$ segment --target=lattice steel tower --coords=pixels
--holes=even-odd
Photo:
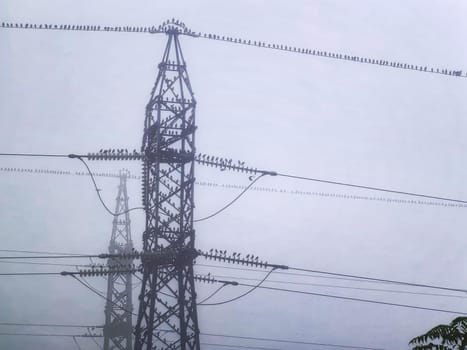
[[[104,350],[132,350],[132,273],[111,273],[108,275],[107,292],[107,300],[105,308],[105,323],[103,331],[104,335]],[[129,173],[126,171],[120,171],[120,179],[116,201],[116,206],[115,213],[122,213],[124,214],[114,216],[111,237],[109,247],[109,254],[116,254],[129,253],[133,251],[133,247],[131,238],[130,219],[128,209],[127,180]],[[109,266],[123,265],[127,266],[132,264],[132,260],[128,259],[115,258],[111,258],[107,261]]]
[[[164,265],[148,258],[142,259],[143,277],[138,316],[135,331],[135,350],[192,349],[200,349],[199,336],[193,268],[195,235],[193,225],[194,194],[195,116],[195,102],[179,40],[179,35],[192,33],[181,23],[173,21],[165,24],[163,28],[168,38],[156,81],[146,111],[142,149],[144,157],[143,176],[143,204],[146,209],[146,227],[143,237],[143,251],[165,253],[172,256],[172,260]]]

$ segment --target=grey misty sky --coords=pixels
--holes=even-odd
[[[291,173],[467,199],[467,169],[463,163],[466,148],[466,80],[357,64],[183,37],[182,44],[197,102],[197,147],[200,152],[244,160],[255,166]],[[103,148],[140,148],[145,108],[165,43],[165,36],[101,33],[0,30],[0,151],[82,153]],[[1,20],[19,22],[118,25],[157,25],[170,18],[179,18],[194,30],[410,63],[465,70],[466,3],[461,1],[176,1],[44,1],[1,0]],[[256,254],[270,261],[319,269],[462,287],[466,284],[465,232],[465,208],[448,208],[252,192],[225,213],[196,226],[198,248],[219,248]],[[241,301],[223,306],[199,308],[200,328],[205,332],[299,339],[407,350],[407,340],[436,324],[449,321],[453,315],[262,291],[257,291]],[[2,173],[0,235],[4,249],[50,250],[92,253],[107,250],[112,218],[101,208],[88,178]],[[60,277],[4,277],[0,286],[0,321],[102,324],[104,302],[73,280]],[[466,311],[466,300],[302,286],[303,290]],[[235,190],[196,187],[196,216],[208,215],[236,195]],[[22,338],[0,336],[1,349],[73,348],[71,338]],[[265,178],[262,185],[291,189],[370,195],[374,193],[276,178]],[[0,167],[33,167],[84,171],[76,160],[1,159]],[[223,173],[198,167],[197,180],[247,184],[245,175]],[[114,207],[117,181],[99,178],[105,202]],[[1,263],[1,271],[61,271],[53,268]],[[125,167],[138,174],[140,167],[134,164],[90,163],[96,172]],[[196,267],[198,272],[255,278],[265,275]],[[132,216],[134,242],[139,248],[144,217],[136,211]],[[130,206],[140,205],[139,183],[129,183]],[[217,297],[219,301],[244,292],[239,288],[226,291]],[[305,282],[350,285],[343,282],[308,278]],[[208,294],[214,286],[197,285],[200,298]],[[104,290],[106,281],[93,279],[89,282]],[[279,345],[232,341],[236,344],[262,346]],[[36,331],[22,328],[1,328],[6,331]],[[83,350],[96,345],[81,339]],[[276,275],[275,280],[304,281]]]

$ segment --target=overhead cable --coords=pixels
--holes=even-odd
[[[11,273],[0,273],[0,276],[54,276],[52,275],[58,276],[62,274],[59,272],[13,272]]]
[[[109,302],[123,311],[131,314],[134,316],[139,316],[130,310],[128,310],[107,297],[97,290],[84,281],[79,278],[73,274],[73,275],[70,276],[72,277],[85,287],[94,293],[108,302]]]
[[[83,255],[85,254],[69,253],[60,252],[40,251],[25,250],[7,249],[0,249],[0,252],[4,252],[23,253],[42,254],[47,255],[45,254],[60,255],[72,255],[70,256],[79,255]]]
[[[262,285],[276,268],[272,268],[259,283],[255,285],[250,289],[246,292],[238,296],[224,301],[213,303],[208,303],[202,302],[204,303],[199,303],[198,306],[215,306],[222,305],[236,301],[246,296],[251,293]]]
[[[0,260],[19,259],[59,259],[90,258],[99,258],[103,255],[99,255],[93,254],[95,255],[48,255],[28,256],[0,256]]]
[[[207,220],[219,214],[231,206],[247,192],[254,184],[262,178],[266,174],[262,174],[255,179],[241,192],[232,200],[224,206],[218,210],[211,214],[207,216],[192,220],[195,222],[199,222]]]
[[[0,322],[0,326],[16,326],[37,327],[48,327],[69,328],[103,328],[103,326],[97,325],[87,325],[73,324],[51,323],[30,323],[8,322]]]
[[[19,336],[42,337],[60,337],[83,338],[100,338],[104,335],[96,334],[85,334],[81,335],[65,334],[41,333],[30,333],[8,332],[0,332],[0,336]],[[200,342],[201,345],[209,346],[213,346],[233,348],[267,350],[281,350],[281,349],[266,347],[261,347],[249,346],[226,344]],[[304,341],[303,345],[317,345],[330,347],[351,349],[370,350],[386,350],[382,348],[362,347],[339,345],[330,344],[322,343],[316,343],[316,344],[309,342],[305,343]],[[291,344],[303,344],[299,342],[290,341]],[[245,337],[244,339],[252,338],[251,340],[260,340],[252,337]],[[244,337],[239,337],[240,340]]]
[[[456,295],[452,294],[445,294],[433,293],[419,292],[404,290],[374,288],[370,288],[346,286],[331,284],[310,283],[306,282],[299,282],[280,280],[272,280],[268,279],[267,283],[308,286],[341,289],[356,290],[360,291],[381,292],[400,294],[431,296],[453,298],[467,299],[467,296]],[[248,278],[235,276],[215,275],[214,273],[213,278],[224,278],[240,280],[253,281],[257,282],[261,279],[253,278]],[[351,280],[355,282],[359,282],[361,281]]]
[[[312,191],[300,189],[290,189],[273,187],[257,186],[252,186],[247,190],[251,191],[266,192],[278,194],[285,194],[306,197],[317,197],[337,199],[356,200],[360,200],[376,202],[382,202],[388,204],[422,205],[427,206],[454,208],[466,208],[467,204],[441,201],[433,201],[411,200],[396,198],[392,198],[377,196],[367,196],[351,194],[327,192],[323,191]],[[91,176],[88,171],[84,172],[76,171],[51,169],[8,167],[0,167],[0,171],[7,172],[39,174],[87,176]],[[206,187],[241,190],[245,189],[249,185],[245,185],[225,183],[219,183],[210,181],[196,180],[195,185]],[[119,178],[121,176],[117,173],[105,172],[92,172],[94,177],[98,177]],[[129,174],[126,176],[130,179],[142,180],[140,176]]]
[[[229,253],[225,250],[212,249],[208,252],[199,251],[199,255],[207,259],[220,262],[227,263],[239,264],[254,267],[263,267],[261,268],[273,267],[285,270],[291,270],[314,273],[325,274],[335,276],[357,279],[358,280],[366,280],[389,283],[408,286],[446,290],[457,292],[467,293],[467,289],[456,288],[440,286],[429,284],[424,284],[378,278],[339,273],[291,266],[268,263],[267,261],[259,260],[259,257],[255,257],[253,254],[249,254],[244,258],[241,257],[242,253]]]
[[[324,179],[303,176],[264,170],[256,170],[252,168],[248,168],[250,172],[266,173],[266,174],[288,178],[335,185],[381,192],[397,194],[401,195],[446,201],[458,203],[467,204],[467,200],[464,200],[441,196],[436,196],[427,194],[411,192],[372,186],[363,185]],[[50,157],[48,156],[57,157],[64,157],[80,159],[86,167],[90,176],[92,173],[87,164],[83,159],[89,156],[84,155],[79,155],[71,154],[67,155],[61,154],[41,154],[19,153],[0,153],[0,156],[4,155],[15,156],[31,156]],[[118,215],[123,213],[113,213],[103,202],[96,184],[92,176],[91,176],[100,200],[106,210],[112,215]],[[130,209],[128,211],[140,209],[144,210],[143,206]]]
[[[449,291],[467,293],[467,289],[447,287],[435,285],[428,284],[414,283],[404,281],[400,281],[387,279],[377,278],[365,276],[348,274],[318,270],[310,269],[295,267],[290,267],[289,265],[289,270],[291,270],[307,272],[323,274],[335,276],[354,278],[364,280],[368,280],[372,281],[389,283],[401,285],[418,287],[425,288],[444,290],[448,290]]]
[[[337,344],[333,344],[325,342],[316,342],[304,340],[281,339],[275,338],[249,336],[243,335],[221,334],[209,332],[200,332],[200,334],[209,337],[227,338],[234,339],[251,340],[267,342],[271,342],[304,345],[316,345],[330,347],[349,349],[372,350],[385,350],[387,349],[372,347]],[[97,325],[76,325],[68,324],[28,323],[0,322],[0,325],[10,326],[39,327],[49,327],[82,328],[93,329],[98,328],[102,328],[105,326]],[[164,332],[175,332],[172,330],[160,330]]]
[[[202,345],[207,346],[212,346],[226,348],[237,349],[241,349],[262,350],[282,350],[284,349],[278,348],[266,347],[262,346],[244,345],[229,344],[209,343],[201,343]],[[366,349],[375,349],[373,348],[363,348]],[[313,344],[308,344],[311,345],[315,345]],[[325,346],[327,345],[322,345]]]
[[[86,168],[89,174],[94,186],[94,188],[100,202],[105,209],[109,214],[113,216],[117,216],[125,214],[135,210],[146,210],[145,207],[136,207],[128,209],[118,213],[114,212],[110,209],[109,208],[104,201],[100,193],[100,191],[95,180],[94,176],[87,163],[81,156],[71,156],[70,154],[70,158],[76,158],[82,162]]]
[[[201,154],[196,156],[200,163],[209,165],[218,168],[223,171],[224,170],[240,171],[249,174],[261,174],[295,179],[335,185],[361,189],[375,191],[390,193],[401,195],[425,198],[426,199],[432,199],[467,204],[466,200],[455,199],[451,198],[431,195],[385,188],[372,186],[349,183],[332,180],[309,177],[267,170],[244,166],[244,162],[237,161],[242,166],[238,166],[230,159],[229,159]]]
[[[463,312],[452,310],[434,308],[404,304],[394,303],[375,300],[358,298],[341,296],[334,295],[328,294],[303,291],[283,288],[270,287],[266,286],[259,286],[256,288],[261,289],[283,292],[298,294],[316,296],[328,298],[339,299],[348,301],[352,301],[383,305],[397,307],[414,309],[437,312],[453,314],[462,315],[467,315],[467,312]],[[239,286],[254,287],[255,285],[248,284],[242,283],[238,283]]]
[[[44,337],[73,337],[82,338],[99,337],[103,337],[103,335],[91,334],[93,335],[85,334],[65,334],[45,333],[30,333],[4,332],[0,332],[0,336],[23,336]]]
[[[377,187],[356,184],[336,181],[302,176],[288,174],[282,173],[277,173],[277,176],[296,179],[329,184],[349,187],[363,189],[367,190],[384,192],[397,194],[409,196],[419,197],[438,200],[455,202],[467,204],[467,200],[453,199],[453,198],[437,196],[418,193]]]
[[[229,284],[224,284],[221,285],[221,286],[214,290],[214,292],[213,292],[206,297],[202,299],[202,300],[198,302],[198,306],[199,305],[205,304],[204,303],[212,298],[217,294],[224,288]]]
[[[8,261],[0,260],[0,263],[7,264],[14,264],[29,265],[48,266],[52,266],[71,267],[87,267],[91,266],[89,264],[85,265],[81,264],[70,264],[50,263],[31,262],[19,261]]]
[[[239,253],[236,253],[234,258],[227,256],[226,251],[216,253],[213,249],[208,252],[200,252],[199,255],[211,260],[227,263],[235,263],[250,266],[254,266],[278,268],[317,274],[341,277],[356,282],[364,281],[402,285],[416,287],[443,290],[455,292],[467,293],[466,289],[429,284],[415,283],[404,281],[360,275],[348,274],[337,272],[328,271],[291,266],[273,264],[257,260],[251,259],[252,255],[247,255],[247,259],[241,258]],[[77,258],[117,258],[119,255],[105,254],[95,254],[91,255],[79,254],[71,255],[47,255],[25,256],[0,256],[0,260],[25,259],[34,259]],[[197,263],[196,265],[200,266],[224,268],[247,271],[255,271],[255,269],[248,269],[237,267],[225,267],[214,265]],[[292,273],[286,272],[274,272],[280,274],[293,275]],[[132,256],[139,257],[141,253],[134,252]],[[34,251],[34,253],[40,254],[45,252]],[[11,249],[7,251],[17,251]],[[319,276],[310,276],[314,278]]]
[[[205,39],[225,42],[231,44],[250,46],[256,47],[264,49],[275,50],[297,54],[313,56],[327,59],[338,60],[362,64],[374,65],[381,67],[403,70],[417,71],[418,72],[456,77],[466,78],[467,74],[458,69],[438,68],[422,64],[414,64],[387,59],[366,57],[338,52],[332,52],[325,50],[314,48],[308,48],[293,46],[289,44],[272,43],[261,40],[255,40],[235,37],[211,33],[196,32],[186,28],[182,21],[175,20],[165,22],[161,25],[157,26],[112,26],[90,25],[60,24],[47,24],[2,22],[0,28],[9,29],[44,30],[67,31],[104,32],[143,33],[158,34],[167,33],[174,30],[179,34]]]
[[[227,338],[234,339],[249,340],[280,343],[302,345],[308,345],[328,347],[348,349],[367,350],[387,350],[383,348],[360,346],[346,345],[340,344],[336,344],[321,342],[302,341],[298,340],[282,339],[263,337],[243,336],[224,334],[220,334],[201,332],[200,334],[205,336]]]
[[[265,49],[269,49],[283,51],[298,54],[309,55],[327,59],[338,60],[356,63],[374,65],[381,67],[414,71],[432,74],[438,74],[456,77],[466,78],[467,74],[458,69],[453,69],[430,67],[426,65],[405,63],[391,60],[365,57],[337,52],[330,52],[325,50],[299,47],[283,44],[269,43],[262,41],[247,39],[230,37],[225,35],[202,33],[199,38],[221,41],[229,43],[249,46],[253,46]]]

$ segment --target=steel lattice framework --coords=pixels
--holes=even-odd
[[[132,273],[111,273],[108,275],[107,292],[107,300],[105,308],[104,343],[104,350],[132,350]],[[123,213],[114,216],[111,237],[109,247],[109,254],[117,254],[130,253],[134,250],[131,237],[130,220],[128,209],[127,180],[129,173],[126,171],[120,171],[120,179],[116,201],[116,206],[115,213]],[[116,258],[110,258],[108,261],[108,266],[113,267],[122,265],[127,266],[132,263],[132,259]]]
[[[179,40],[180,34],[187,33],[183,24],[173,22],[164,26],[168,39],[156,81],[147,105],[142,150],[144,156],[143,175],[143,204],[146,209],[146,227],[143,237],[143,251],[173,254],[172,262],[162,265],[147,259],[142,259],[143,277],[138,316],[135,331],[135,350],[148,349],[183,349],[200,349],[193,267],[195,235],[193,227],[195,143],[195,102]]]

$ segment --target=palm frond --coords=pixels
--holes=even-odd
[[[444,340],[446,344],[452,345],[456,345],[460,343],[463,339],[463,335],[458,329],[453,327],[450,325],[438,325],[430,330],[424,334],[414,338],[408,344],[415,345],[419,344],[423,345],[430,341],[435,340],[440,340],[438,341]]]
[[[453,347],[447,346],[446,345],[429,343],[430,344],[423,345],[419,345],[412,348],[412,350],[455,350]]]

